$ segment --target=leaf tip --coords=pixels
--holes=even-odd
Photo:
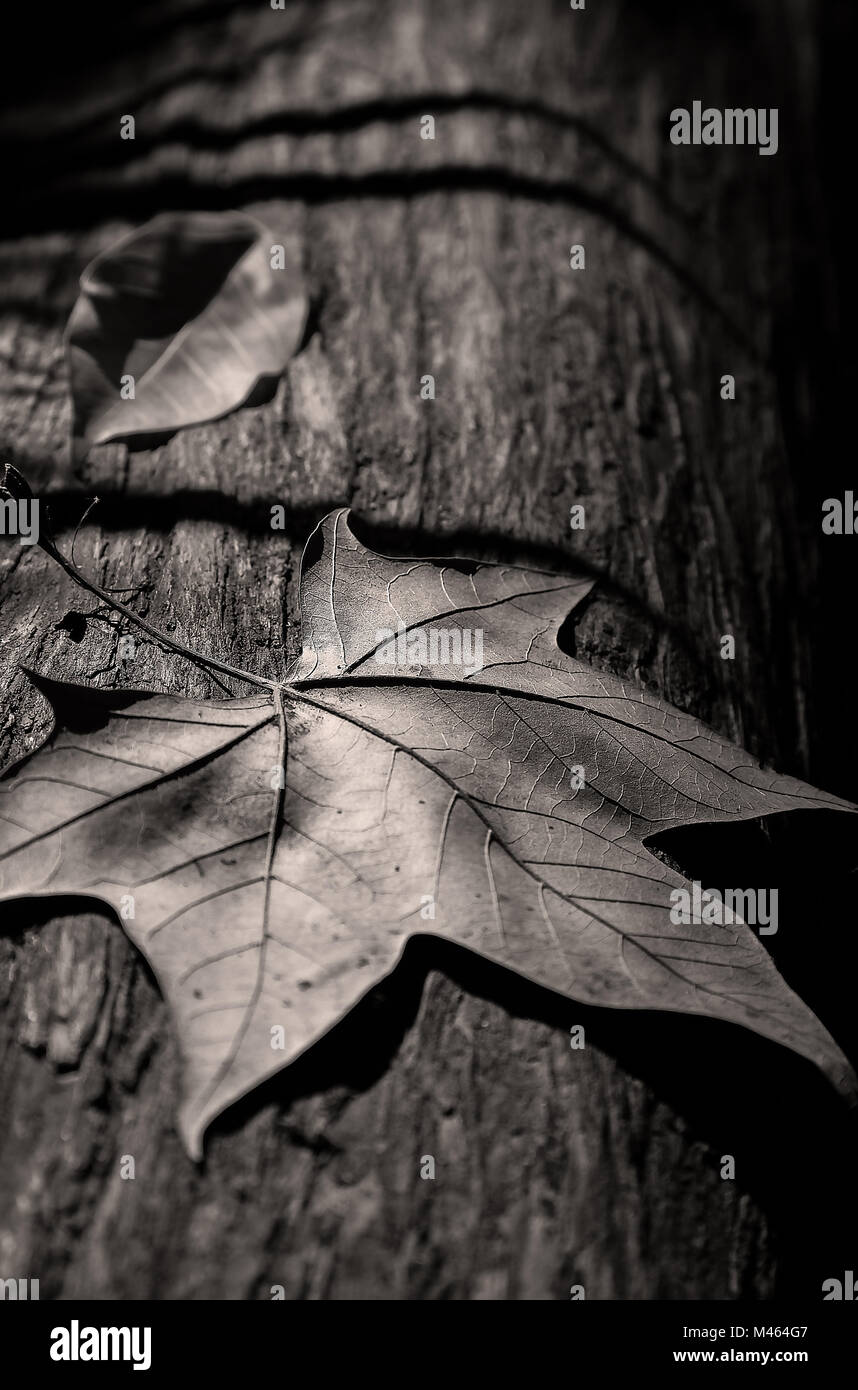
[[[200,1119],[184,1109],[179,1114],[178,1127],[179,1135],[183,1146],[190,1159],[197,1164],[202,1163],[204,1156],[204,1138],[206,1127],[206,1121]]]

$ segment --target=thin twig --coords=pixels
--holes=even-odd
[[[71,565],[75,565],[75,546],[78,534],[81,527],[92,510],[99,503],[99,499],[96,495],[91,501],[83,514],[77,523],[71,545],[70,554]],[[109,593],[130,592],[134,591],[135,586],[132,585],[128,586],[115,586],[105,587],[104,592]]]
[[[166,647],[196,663],[256,686],[272,690],[281,690],[281,684],[196,652],[163,633],[123,603],[113,598],[109,592],[90,580],[78,570],[72,561],[64,556],[52,541],[40,538],[39,545],[81,587],[92,594]]]

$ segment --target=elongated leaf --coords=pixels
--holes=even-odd
[[[739,820],[801,808],[854,809],[806,784],[761,769],[749,755],[651,695],[564,655],[555,642],[559,625],[590,588],[590,580],[511,567],[376,556],[353,536],[345,513],[331,514],[305,549],[301,597],[305,650],[283,693],[207,703],[169,696],[95,691],[39,680],[57,715],[50,741],[9,774],[0,791],[0,897],[80,892],[110,903],[154,969],[172,1008],[186,1064],[180,1126],[190,1153],[199,1157],[206,1125],[226,1106],[297,1056],[390,971],[411,934],[426,932],[451,939],[577,1000],[610,1007],[677,1010],[743,1024],[813,1060],[845,1095],[855,1098],[856,1077],[825,1028],[782,979],[758,937],[742,920],[673,925],[670,892],[692,885],[648,852],[645,840],[674,826]],[[482,633],[481,663],[475,660],[476,629]]]
[[[260,378],[279,374],[299,346],[306,321],[307,299],[295,268],[272,268],[273,234],[249,216],[236,212],[220,213],[200,212],[161,214],[98,256],[83,273],[80,294],[67,325],[67,348],[74,405],[74,431],[79,453],[91,445],[131,436],[171,431],[217,418],[242,405]]]

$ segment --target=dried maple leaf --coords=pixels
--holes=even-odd
[[[80,294],[67,324],[66,341],[74,409],[74,435],[78,455],[91,445],[143,434],[156,434],[215,419],[243,404],[260,378],[278,375],[301,343],[308,303],[300,277],[292,267],[272,268],[273,234],[254,219],[240,212],[162,213],[93,259],[81,277]]]
[[[585,579],[488,564],[384,558],[363,548],[340,511],[322,522],[305,549],[300,590],[305,649],[288,682],[245,699],[204,702],[161,695],[96,691],[39,680],[57,715],[49,742],[10,773],[0,792],[0,889],[4,897],[78,892],[109,902],[154,969],[173,1012],[185,1063],[180,1129],[191,1155],[200,1157],[205,1126],[225,1107],[296,1057],[392,969],[410,935],[424,931],[453,940],[586,1004],[693,1012],[743,1024],[815,1061],[842,1091],[853,1096],[856,1080],[836,1043],[778,973],[761,943],[744,922],[676,927],[670,920],[671,890],[691,885],[644,848],[648,836],[691,823],[739,820],[797,808],[853,808],[800,782],[761,769],[746,753],[652,695],[566,656],[555,642],[559,626],[592,585]]]

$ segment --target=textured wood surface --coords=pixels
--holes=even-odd
[[[83,92],[62,68],[62,27],[46,57],[51,80],[22,91],[0,123],[0,138],[16,151],[18,192],[0,241],[0,447],[51,504],[64,547],[92,496],[101,499],[76,538],[76,563],[103,586],[133,586],[140,613],[190,646],[275,677],[295,650],[295,582],[303,537],[328,508],[349,502],[366,537],[393,552],[450,552],[559,565],[572,555],[600,580],[566,640],[580,657],[643,681],[785,771],[854,796],[856,747],[835,655],[843,557],[820,545],[819,503],[835,491],[839,318],[833,251],[844,228],[818,211],[831,160],[826,92],[843,6],[740,1],[709,8],[603,0],[576,14],[559,0],[327,1],[319,4],[155,6],[99,38]],[[71,901],[4,909],[0,953],[0,1277],[39,1277],[44,1297],[265,1298],[280,1284],[289,1298],[566,1298],[575,1283],[591,1298],[767,1298],[786,1291],[816,1298],[822,1281],[855,1264],[854,1143],[847,1119],[810,1066],[736,1028],[673,1016],[586,1011],[436,941],[416,942],[392,977],[300,1062],[228,1113],[211,1130],[202,1168],[185,1159],[174,1130],[178,1060],[166,1010],[147,968],[109,916]],[[103,446],[77,475],[69,463],[69,403],[61,337],[81,268],[122,232],[164,207],[245,207],[264,219],[303,269],[314,305],[306,341],[270,400],[146,451]],[[849,1014],[849,835],[823,815],[778,825],[678,834],[662,848],[707,883],[782,886],[781,929],[772,946],[784,972],[848,1050],[856,1042]],[[4,763],[37,743],[48,715],[19,666],[97,683],[193,693],[216,690],[199,670],[143,641],[131,666],[117,664],[119,627],[94,604],[39,552],[6,541],[0,554],[0,750]],[[780,106],[780,152],[770,159],[747,149],[676,149],[667,140],[669,110],[699,97],[716,105]],[[587,530],[568,534],[571,504],[586,505]],[[570,1051],[569,1025],[584,1022],[588,1048]],[[569,270],[569,246],[586,245],[586,272]],[[269,530],[270,506],[287,507],[286,533]],[[137,140],[119,140],[123,113],[136,115]],[[723,633],[736,635],[736,661],[718,658]],[[436,115],[436,140],[419,139],[421,115]],[[736,402],[718,396],[725,372],[737,377]],[[737,1180],[719,1178],[724,1153],[737,1156]],[[423,374],[435,375],[437,399],[420,401]],[[435,1156],[436,1180],[419,1179],[422,1154]],[[135,1181],[119,1178],[125,1154],[136,1159]]]

